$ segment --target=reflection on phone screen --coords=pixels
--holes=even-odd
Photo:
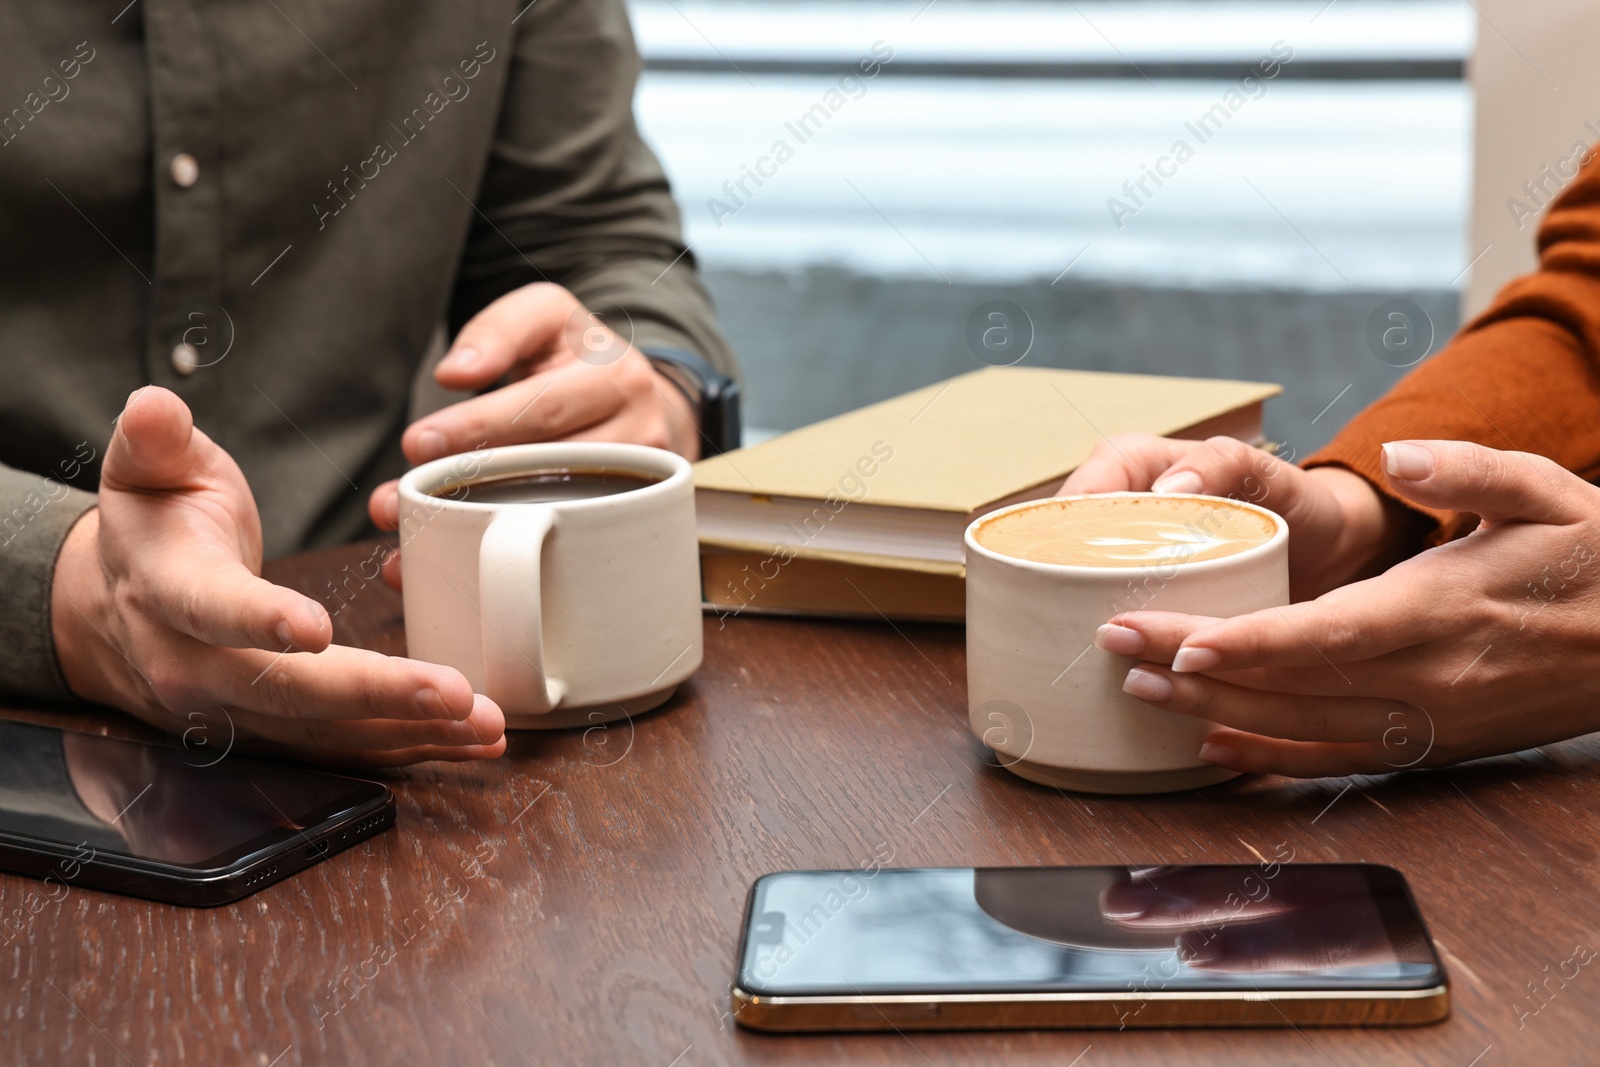
[[[275,830],[300,828],[302,819],[349,794],[351,781],[332,776],[225,760],[211,766],[196,766],[191,751],[53,729],[19,722],[0,721],[0,831],[173,864],[205,864]]]
[[[1301,989],[1404,987],[1436,977],[1436,959],[1403,881],[1393,869],[1368,865],[1254,865],[786,872],[762,878],[753,891],[750,927],[740,969],[741,988],[770,995],[1068,990]]]

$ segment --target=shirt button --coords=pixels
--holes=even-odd
[[[187,153],[181,153],[174,156],[170,165],[171,178],[176,185],[182,188],[188,188],[195,184],[199,176],[199,169],[197,160],[191,155]]]
[[[187,376],[193,373],[199,366],[199,353],[197,347],[184,341],[175,346],[172,351],[171,358],[173,368],[180,376]]]

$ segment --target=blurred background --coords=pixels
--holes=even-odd
[[[1007,358],[969,343],[969,322],[1004,301],[1013,352],[1038,365],[1278,381],[1286,393],[1268,405],[1268,434],[1304,456],[1389,384],[1458,325],[1458,293],[1473,257],[1467,234],[1473,116],[1465,63],[1473,50],[1478,16],[1468,0],[629,0],[645,67],[637,102],[640,123],[673,179],[690,241],[746,373],[746,432],[757,439]],[[1369,326],[1400,307],[1417,336],[1397,354],[1371,344]]]

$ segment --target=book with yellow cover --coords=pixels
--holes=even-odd
[[[982,369],[698,463],[695,471],[704,599],[709,605],[736,611],[960,619],[965,527],[975,518],[1012,503],[1049,496],[1106,435],[1134,432],[1195,439],[1221,434],[1259,443],[1264,401],[1282,390],[1266,383],[1017,367]]]

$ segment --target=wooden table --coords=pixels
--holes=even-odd
[[[1600,952],[1595,916],[1600,746],[1593,738],[1441,772],[1305,782],[1253,778],[1181,796],[1090,798],[1030,785],[991,765],[967,726],[961,629],[748,618],[706,622],[706,664],[665,709],[603,730],[515,735],[505,759],[475,766],[427,765],[388,777],[399,798],[399,827],[233,906],[186,910],[78,889],[42,909],[4,949],[0,1060],[32,1064],[637,1064],[660,1067],[718,1064],[1166,1064],[1553,1065],[1597,1062],[1600,964],[1551,980],[1578,947]],[[1451,974],[1456,1014],[1443,1025],[1410,1030],[1033,1032],[777,1037],[736,1029],[725,1013],[740,911],[751,879],[775,868],[856,866],[891,848],[894,866],[1250,862],[1285,843],[1299,860],[1389,862],[1408,873]],[[404,647],[398,596],[369,583],[336,619],[340,640],[398,654]],[[361,547],[280,561],[268,575],[316,596]],[[22,906],[41,883],[0,874],[0,910]],[[91,710],[69,716],[82,727],[128,732],[129,720]]]

